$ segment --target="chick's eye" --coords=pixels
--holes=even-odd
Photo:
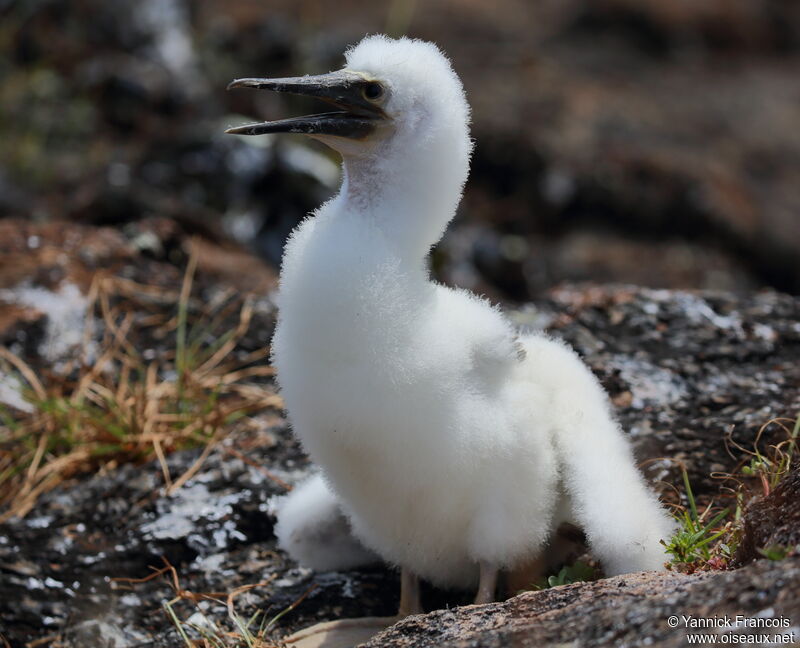
[[[375,82],[369,82],[364,86],[363,93],[364,97],[369,100],[373,101],[379,99],[384,93],[384,89],[381,83]]]

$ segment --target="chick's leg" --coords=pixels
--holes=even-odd
[[[423,613],[420,596],[419,578],[408,569],[403,568],[401,574],[401,593],[398,617],[402,619],[407,616]]]
[[[498,575],[498,569],[486,562],[480,561],[480,567],[479,584],[476,596],[474,602],[476,604],[482,604],[494,602],[496,599],[496,595]]]

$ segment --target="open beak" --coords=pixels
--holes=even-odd
[[[310,135],[327,135],[358,139],[366,137],[384,120],[389,119],[381,108],[364,96],[364,89],[371,82],[361,75],[346,69],[321,75],[273,79],[251,78],[237,79],[228,85],[228,89],[245,87],[317,97],[337,107],[338,111],[244,125],[227,129],[226,134],[257,135],[272,133],[300,133]]]

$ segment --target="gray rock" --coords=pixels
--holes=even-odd
[[[511,646],[518,648],[637,646],[682,647],[687,645],[687,634],[720,634],[755,635],[740,642],[762,645],[769,643],[755,636],[782,634],[800,642],[800,561],[799,557],[778,563],[762,561],[736,571],[687,575],[652,572],[621,576],[590,583],[578,583],[520,595],[503,603],[444,610],[408,618],[370,640],[363,648],[499,648]],[[711,622],[720,627],[698,628],[694,624]],[[778,627],[764,627],[764,623],[778,623]],[[699,641],[699,645],[709,645],[708,641]]]

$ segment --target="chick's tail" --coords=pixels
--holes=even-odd
[[[631,447],[612,415],[609,401],[600,383],[572,349],[561,343],[541,336],[530,336],[522,339],[533,379],[551,395],[548,401],[551,410],[546,418],[550,423],[550,431],[560,466],[562,484],[569,502],[568,518],[583,528],[593,554],[600,559],[607,575],[652,570],[663,570],[668,557],[660,540],[668,541],[673,532],[674,522],[648,487],[636,466]]]

